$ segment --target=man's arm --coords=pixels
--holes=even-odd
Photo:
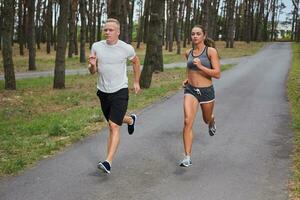
[[[135,93],[138,93],[140,89],[139,81],[140,79],[140,61],[138,57],[139,56],[135,56],[131,61],[133,66],[134,78],[134,85]]]

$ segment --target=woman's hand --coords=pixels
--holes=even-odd
[[[202,64],[199,58],[194,58],[193,61],[194,66],[195,64],[200,70],[200,68]]]

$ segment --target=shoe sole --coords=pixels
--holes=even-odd
[[[135,114],[131,114],[130,117],[134,118],[132,116],[136,117],[135,118],[134,123],[134,128],[135,130],[135,126],[137,119],[137,115]],[[135,132],[134,131],[131,133],[128,134],[131,135]]]
[[[98,169],[99,169],[109,174],[110,174],[110,171],[106,169],[106,167],[101,163],[98,164]]]
[[[134,116],[135,117],[134,124],[136,123],[137,119],[137,115],[136,114],[132,114],[131,117]]]
[[[182,163],[181,162],[180,167],[188,167],[192,166],[192,163],[191,163],[187,165],[186,165]]]

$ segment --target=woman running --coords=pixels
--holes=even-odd
[[[207,34],[203,26],[197,25],[192,28],[191,37],[193,44],[193,48],[186,51],[185,55],[187,60],[187,79],[183,81],[184,91],[184,117],[183,140],[185,156],[179,166],[188,167],[192,165],[191,158],[193,135],[192,129],[194,120],[200,103],[200,105],[204,122],[208,125],[208,131],[210,136],[215,135],[216,131],[215,119],[213,113],[215,95],[212,78],[220,79],[220,63],[218,53],[214,46],[214,42],[210,39],[207,38]]]

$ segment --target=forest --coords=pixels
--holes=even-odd
[[[65,58],[79,55],[79,62],[86,63],[87,54],[86,46],[90,47],[96,41],[103,39],[101,29],[107,18],[115,18],[119,20],[121,25],[120,39],[128,43],[134,44],[135,48],[139,49],[141,44],[146,44],[147,48],[141,80],[142,86],[147,88],[151,82],[151,75],[154,70],[163,70],[163,62],[162,47],[171,52],[176,51],[179,55],[182,47],[190,44],[190,29],[197,24],[203,25],[212,39],[226,41],[226,48],[234,48],[234,41],[244,41],[248,43],[252,41],[273,41],[284,39],[300,42],[299,0],[292,0],[293,8],[284,22],[279,22],[279,17],[286,6],[283,1],[275,0],[0,0],[0,51],[2,51],[5,82],[5,89],[16,90],[16,84],[12,48],[14,44],[18,46],[19,55],[24,57],[24,49],[28,49],[28,71],[38,71],[36,64],[36,53],[42,44],[46,45],[46,50],[49,55],[52,50],[56,52],[54,72],[53,88],[59,89],[65,87]],[[288,31],[280,30],[280,23],[292,28]]]

